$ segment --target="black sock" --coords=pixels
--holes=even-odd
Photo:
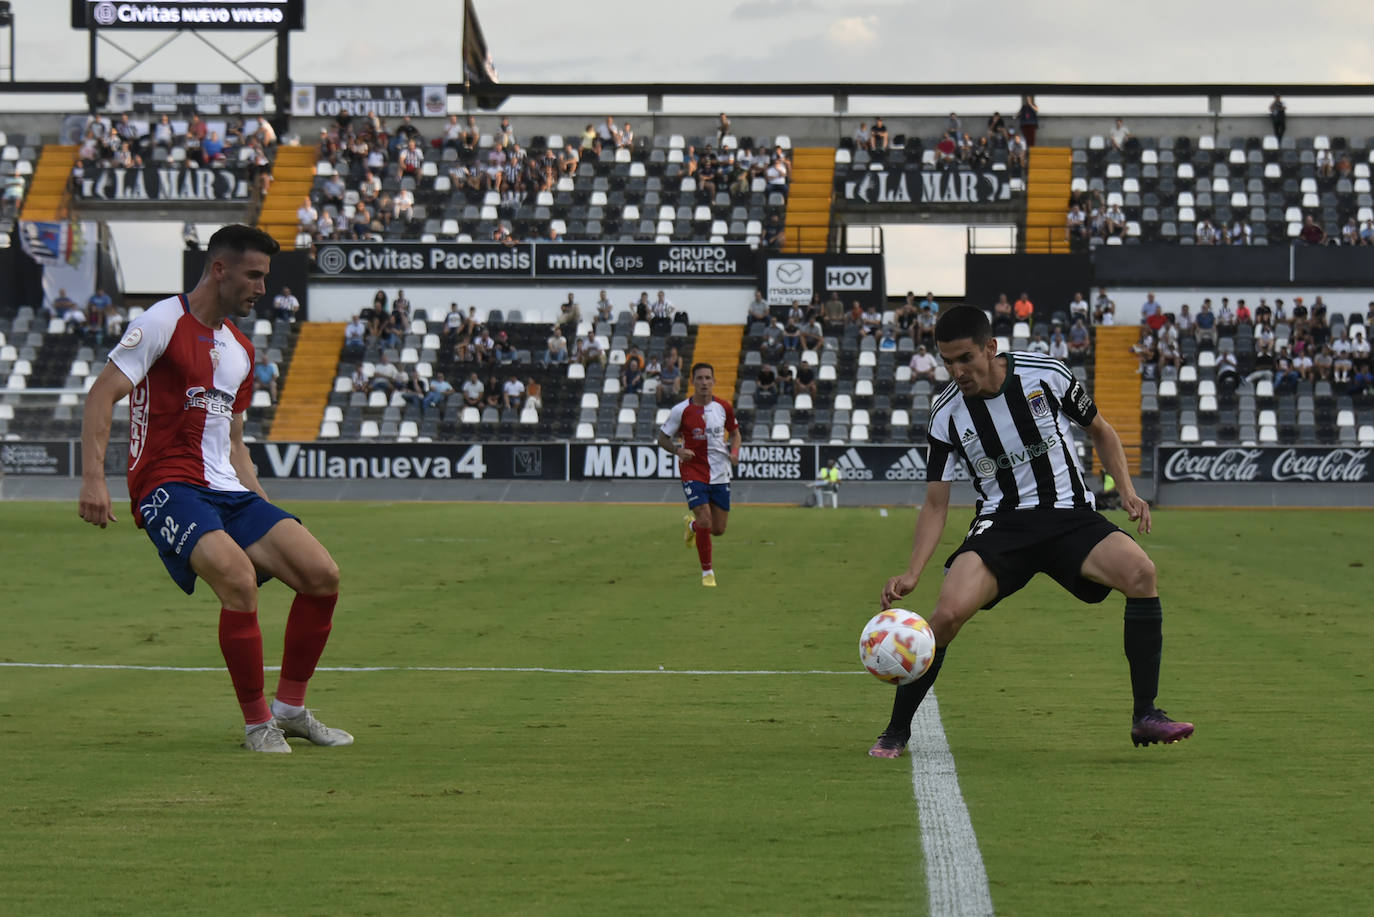
[[[912,720],[919,706],[937,678],[946,652],[946,647],[941,647],[936,649],[930,668],[915,682],[897,687],[890,721],[885,733],[892,734],[909,735]]]
[[[1125,605],[1124,624],[1124,648],[1129,664],[1134,706],[1134,716],[1139,717],[1154,709],[1154,701],[1157,694],[1162,647],[1162,612],[1159,598],[1128,598]]]

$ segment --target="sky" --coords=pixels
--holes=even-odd
[[[1147,6],[1101,0],[1042,0],[1038,3],[864,0],[697,0],[691,4],[630,3],[625,0],[577,0],[571,3],[477,1],[477,12],[503,82],[1115,82],[1374,83],[1374,4],[1320,0],[1299,4],[1269,0],[1157,1]],[[422,83],[458,81],[463,6],[458,0],[409,0],[391,16],[374,0],[306,0],[306,31],[291,34],[291,77],[299,83]],[[269,81],[275,74],[275,49],[262,33],[213,33],[214,44],[249,71],[248,75],[187,33],[141,65],[122,52],[145,53],[170,33],[120,31],[98,45],[99,76],[141,81]],[[79,80],[87,77],[87,35],[71,30],[68,0],[13,0],[16,22],[15,72],[19,80]],[[961,292],[963,231],[951,228],[941,240],[907,241],[949,268],[943,278],[898,278],[897,283]],[[909,112],[1015,110],[1016,100],[855,100],[850,101],[856,116],[867,106],[891,116]],[[512,99],[504,113],[616,110],[620,115],[642,110],[643,100]],[[731,116],[764,111],[830,111],[830,98],[797,100],[734,100]],[[1289,115],[1320,111],[1374,113],[1373,97],[1332,102],[1289,98]],[[1073,110],[1116,114],[1121,101],[1042,97],[1042,114]],[[1204,112],[1205,99],[1130,100],[1130,111]],[[10,95],[0,103],[11,110],[81,110],[82,98],[21,100]],[[671,111],[714,112],[726,107],[710,99],[679,98],[668,102]],[[1266,98],[1226,100],[1227,113],[1262,113]],[[900,236],[916,229],[890,232],[889,246],[900,245]]]

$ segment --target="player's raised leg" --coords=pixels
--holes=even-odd
[[[202,535],[196,543],[190,557],[191,568],[215,592],[222,605],[218,629],[219,643],[245,722],[245,747],[256,752],[289,753],[290,749],[281,731],[275,724],[264,695],[263,646],[257,611],[257,580],[253,564],[247,555],[224,530],[215,530]]]
[[[966,551],[955,558],[944,581],[935,607],[928,620],[935,635],[937,648],[930,667],[923,676],[914,682],[897,688],[889,724],[868,752],[871,757],[899,758],[910,739],[911,723],[917,710],[937,678],[948,646],[964,624],[977,610],[995,599],[1000,591],[996,579],[976,552]]]
[[[1195,731],[1192,723],[1173,721],[1155,705],[1162,653],[1162,611],[1158,593],[1155,566],[1143,549],[1125,532],[1114,532],[1096,545],[1084,561],[1081,572],[1084,577],[1122,592],[1126,598],[1124,620],[1124,650],[1129,664],[1133,698],[1132,742],[1138,746],[1160,742],[1168,744],[1189,737]]]
[[[331,632],[333,614],[338,598],[339,570],[329,553],[307,529],[294,519],[282,519],[246,550],[257,570],[279,579],[297,593],[288,615],[280,677],[271,710],[277,724],[287,736],[305,738],[317,745],[339,746],[353,744],[353,736],[343,730],[324,726],[304,705],[308,681],[313,675]]]

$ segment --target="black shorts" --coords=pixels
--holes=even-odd
[[[1084,560],[1096,545],[1111,534],[1122,530],[1093,509],[1028,509],[983,515],[975,518],[963,543],[945,562],[946,572],[960,554],[970,551],[977,554],[995,577],[998,585],[998,595],[982,608],[991,608],[1003,598],[1021,589],[1037,573],[1046,573],[1079,600],[1089,603],[1100,603],[1111,593],[1111,587],[1084,578],[1080,573]]]

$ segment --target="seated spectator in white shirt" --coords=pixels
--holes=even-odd
[[[918,345],[909,363],[913,380],[923,379],[934,382],[937,365],[935,358],[929,353],[924,345]]]

